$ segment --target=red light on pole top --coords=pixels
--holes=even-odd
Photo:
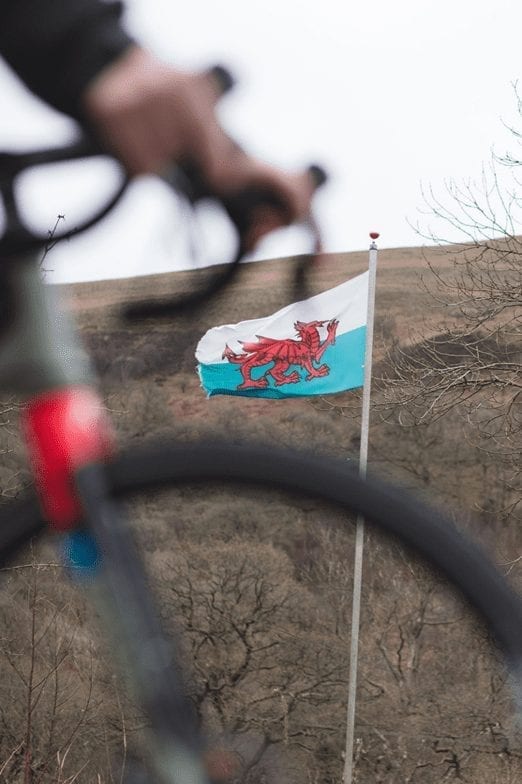
[[[370,234],[369,235],[372,240],[375,240],[379,238],[380,234],[377,232],[370,232]]]

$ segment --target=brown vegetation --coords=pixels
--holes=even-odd
[[[231,745],[241,762],[243,783],[338,783],[342,773],[351,604],[353,522],[316,502],[242,489],[186,487],[132,503],[135,530],[154,582],[167,628],[182,627],[188,690],[215,743]],[[422,784],[458,780],[479,784],[513,784],[522,777],[522,746],[513,729],[506,672],[486,632],[448,586],[397,545],[370,531],[366,544],[357,731],[357,784]],[[324,400],[274,401],[234,398],[205,398],[195,372],[194,345],[208,326],[267,314],[285,304],[285,290],[273,282],[286,277],[285,261],[249,266],[239,282],[189,323],[182,321],[121,325],[114,310],[119,302],[186,285],[188,274],[66,287],[100,371],[104,394],[123,442],[162,432],[190,440],[210,431],[234,438],[309,447],[357,460],[360,399],[355,391]],[[122,695],[83,600],[68,583],[46,546],[34,551],[25,568],[12,569],[3,576],[0,672],[2,739],[0,746],[0,779],[13,784],[116,782],[140,734],[141,718]],[[407,376],[410,398],[388,396],[402,381],[396,357],[407,358],[410,369],[433,367],[433,351],[447,356],[440,378],[478,351],[474,342],[454,341],[446,311],[436,310],[432,296],[417,280],[423,262],[421,250],[381,251],[378,281],[375,374],[377,378],[370,447],[370,466],[451,509],[520,584],[522,536],[509,517],[505,467],[489,452],[477,448],[464,419],[460,400],[432,420],[414,421],[412,375]],[[365,268],[367,256],[361,253],[328,257],[312,285],[326,289]],[[10,451],[4,482],[17,482],[22,458],[17,442],[4,430],[4,448]],[[513,362],[512,344],[497,342],[491,334],[479,347],[501,363]],[[444,248],[424,251],[442,275],[449,275],[453,263]],[[430,308],[441,316],[438,327],[415,341],[412,336]]]

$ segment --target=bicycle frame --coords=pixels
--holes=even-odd
[[[14,392],[24,400],[22,426],[42,505],[51,526],[64,531],[75,524],[81,515],[70,479],[74,470],[89,462],[107,457],[113,441],[108,422],[104,416],[102,404],[95,391],[95,376],[89,359],[82,347],[71,319],[61,304],[57,289],[43,283],[37,254],[30,254],[24,259],[8,262],[3,272],[12,307],[0,350],[0,389]]]
[[[27,169],[38,165],[106,154],[94,140],[84,136],[69,146],[25,153],[0,153],[0,195],[7,215],[6,230],[0,240],[0,271],[5,317],[0,327],[0,390],[14,392],[23,399],[22,428],[42,511],[51,528],[66,533],[67,562],[73,575],[88,587],[141,707],[145,711],[154,730],[150,743],[158,781],[203,784],[208,780],[202,766],[195,714],[188,699],[182,695],[181,681],[171,659],[165,652],[169,648],[151,602],[142,567],[121,514],[111,498],[104,464],[115,452],[116,446],[113,432],[97,390],[97,379],[70,318],[60,303],[58,290],[43,283],[38,258],[48,238],[28,230],[20,216],[15,187],[16,178]],[[248,243],[247,239],[255,220],[256,208],[269,206],[285,216],[287,208],[279,196],[268,189],[252,187],[221,199],[190,160],[176,166],[165,179],[194,205],[203,198],[215,198],[224,206],[239,236],[237,256],[221,273],[211,278],[206,288],[178,301],[156,304],[140,303],[134,316],[195,307],[228,282],[236,272]],[[53,238],[58,241],[84,231],[103,218],[115,205],[128,185],[128,176],[105,205],[88,220],[71,231]],[[316,188],[327,179],[320,167],[310,166],[308,173]],[[213,71],[225,90],[229,84],[219,69]]]
[[[187,784],[205,784],[207,777],[201,763],[196,716],[189,701],[183,694],[181,681],[149,595],[143,570],[121,511],[110,498],[103,464],[115,451],[115,439],[110,423],[96,389],[96,377],[78,336],[72,319],[61,304],[57,289],[43,282],[37,253],[18,260],[11,259],[4,268],[10,298],[14,305],[0,345],[0,389],[17,393],[25,402],[22,418],[22,428],[43,512],[51,528],[68,534],[65,541],[66,564],[76,581],[89,592],[136,698],[148,717],[153,729],[149,744],[158,780],[164,782],[181,781]]]
[[[95,383],[95,376],[91,364],[76,335],[72,321],[60,303],[57,288],[43,284],[38,252],[30,252],[25,257],[2,259],[2,288],[8,292],[10,310],[7,323],[3,325],[0,334],[0,389],[14,391],[25,398],[60,387]]]

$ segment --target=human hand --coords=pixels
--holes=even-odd
[[[277,197],[278,206],[263,205],[256,208],[247,244],[253,248],[260,237],[276,228],[307,217],[315,185],[308,173],[286,173],[248,155],[225,133],[216,116],[216,105],[221,93],[220,87],[212,73],[186,73],[163,63],[145,49],[133,46],[120,58],[97,76],[84,93],[83,104],[87,118],[93,125],[103,143],[120,159],[131,176],[141,174],[160,174],[174,163],[188,161],[196,165],[216,195],[223,198],[250,189],[272,192]]]

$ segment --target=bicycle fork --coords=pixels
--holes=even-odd
[[[206,784],[207,776],[201,764],[196,715],[191,703],[183,693],[182,684],[151,598],[143,568],[121,509],[111,497],[103,464],[115,451],[115,437],[96,387],[95,376],[69,316],[59,304],[57,288],[43,284],[37,257],[30,257],[4,268],[10,301],[14,306],[4,327],[3,343],[0,347],[0,377],[3,388],[14,391],[25,398],[22,427],[43,513],[51,528],[65,533],[66,564],[73,576],[90,595],[133,693],[149,720],[152,730],[149,745],[156,775],[162,784]]]

